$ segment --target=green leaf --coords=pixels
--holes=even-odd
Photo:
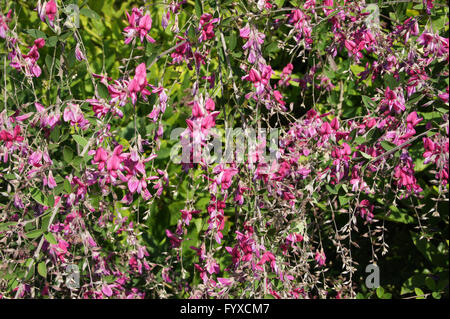
[[[71,148],[67,146],[65,146],[63,152],[63,156],[64,160],[66,163],[70,163],[73,158],[73,152]]]
[[[58,38],[57,36],[53,36],[49,37],[46,41],[46,46],[49,47],[53,47],[57,44]]]
[[[58,243],[56,239],[52,233],[48,233],[44,234],[45,239],[51,244],[56,244]]]
[[[25,31],[32,36],[34,38],[42,38],[46,39],[47,38],[45,33],[39,30],[35,29],[30,29]]]
[[[376,215],[376,218],[395,222],[399,223],[410,224],[415,222],[415,220],[412,216],[408,215],[407,210],[406,212],[393,205],[388,206],[390,213],[391,214],[387,215],[383,212],[379,214]],[[383,204],[385,203],[381,202],[379,203]]]
[[[201,17],[202,13],[203,9],[202,11],[202,6],[200,0],[195,0],[195,10],[197,17]]]
[[[13,226],[17,224],[17,222],[6,222],[4,223],[0,223],[0,231],[7,229],[11,226]]]
[[[73,135],[73,138],[76,142],[78,144],[82,147],[84,148],[87,145],[88,141],[83,137],[79,135]]]
[[[39,237],[41,234],[42,236],[43,230],[41,229],[36,229],[38,230],[34,230],[25,234],[27,238],[32,239]]]
[[[80,10],[80,14],[92,19],[97,20],[101,19],[101,17],[94,11],[88,7],[85,7]]]
[[[391,88],[389,89],[394,89],[399,85],[399,81],[398,81],[390,74],[385,74],[384,80],[385,82],[385,86]]]
[[[416,295],[417,296],[422,296],[417,298],[418,299],[424,299],[423,294],[424,296],[424,292],[421,289],[416,287],[414,290],[414,291]]]
[[[432,297],[435,299],[441,299],[441,293],[437,292],[432,292]]]
[[[348,203],[350,199],[349,197],[344,195],[345,196],[339,196],[339,201],[341,206],[343,206]]]
[[[47,214],[41,216],[42,221],[41,225],[41,229],[43,230],[47,230],[50,222],[51,216],[50,212],[45,213]]]
[[[369,160],[372,160],[374,157],[364,152],[360,152],[363,157]]]
[[[275,2],[278,8],[282,8],[285,2],[285,0],[275,0]]]
[[[364,104],[367,108],[371,110],[375,109],[376,105],[368,96],[363,95],[362,98],[362,100]]]
[[[227,42],[227,49],[231,51],[233,51],[235,49],[237,42],[237,37],[235,33],[233,32],[226,38]]]
[[[45,195],[40,190],[36,188],[32,188],[31,193],[32,198],[37,202],[42,205],[45,206],[49,206],[48,203],[48,201]]]
[[[46,278],[47,276],[47,268],[45,262],[42,262],[38,264],[38,272],[42,277]]]
[[[432,291],[434,291],[436,287],[436,283],[435,282],[432,278],[428,277],[425,279],[425,283],[428,288]]]
[[[105,99],[108,99],[109,95],[109,94],[108,90],[106,86],[102,84],[100,84],[96,87],[98,88],[98,92],[100,96],[101,97]]]
[[[336,189],[332,188],[329,184],[326,184],[326,188],[329,192],[333,194],[337,194],[338,192],[337,193]]]
[[[69,32],[64,33],[59,36],[59,39],[60,41],[64,41],[71,36],[73,36],[73,32],[69,31]]]
[[[377,297],[380,299],[383,297],[384,293],[384,289],[382,287],[378,287],[376,290]]]
[[[390,142],[385,141],[381,141],[380,143],[383,148],[387,151],[389,151],[396,147],[396,145]]]
[[[417,274],[409,278],[403,283],[400,294],[403,295],[409,293],[411,293],[414,289],[416,287],[421,286],[423,285],[426,278],[426,275],[424,274]]]
[[[64,189],[67,194],[70,194],[72,192],[72,188],[70,183],[66,178],[64,181]]]
[[[427,260],[434,265],[439,266],[445,266],[446,261],[445,256],[443,256],[433,244],[425,238],[419,239],[420,235],[412,232],[410,232],[413,241],[418,250],[422,253]]]

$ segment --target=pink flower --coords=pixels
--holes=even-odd
[[[105,284],[104,286],[103,284],[102,290],[103,294],[108,297],[111,297],[113,293],[113,292],[110,285]]]
[[[326,257],[324,252],[323,249],[319,252],[320,251],[316,251],[315,258],[315,259],[317,263],[320,267],[324,266],[326,261]]]
[[[139,36],[142,44],[145,38],[149,42],[153,43],[156,41],[151,37],[149,36],[148,32],[150,31],[152,24],[152,20],[149,14],[143,15],[143,10],[141,9],[133,8],[131,15],[127,12],[126,13],[128,19],[129,25],[124,29],[125,39],[125,44],[129,44],[135,37]]]
[[[200,17],[199,28],[201,34],[199,38],[200,43],[201,42],[214,38],[215,35],[213,29],[214,28],[213,24],[218,22],[219,20],[216,18],[213,19],[211,14],[207,13],[205,13]]]
[[[399,114],[406,109],[405,104],[405,100],[402,92],[399,90],[394,91],[387,87],[385,93],[385,98],[383,99],[381,103],[383,108],[387,107],[390,111],[394,110],[395,113]]]
[[[6,31],[9,30],[8,24],[11,20],[12,10],[10,9],[5,17],[1,12],[0,15],[0,38],[6,38]]]
[[[78,61],[81,61],[86,59],[81,50],[80,49],[80,45],[78,42],[75,49],[75,56]]]
[[[46,2],[45,1],[43,5],[40,5],[40,0],[38,3],[37,8],[38,14],[41,20],[41,21],[45,22],[47,17],[52,27],[54,26],[53,22],[54,22],[57,12],[57,6],[54,0],[49,0],[51,1]]]
[[[144,99],[145,100],[146,100],[146,96],[152,94],[146,88],[148,85],[147,78],[146,67],[145,63],[142,63],[136,67],[135,73],[135,77],[129,82],[128,86],[128,90],[132,100],[132,103],[135,104],[137,100],[137,93],[141,93]]]
[[[89,121],[85,119],[82,111],[78,104],[68,103],[66,108],[64,109],[63,118],[65,122],[71,122],[69,123],[73,126],[77,126],[78,125],[83,130],[87,129],[89,125]]]
[[[365,199],[361,201],[359,205],[361,217],[366,219],[368,221],[372,221],[372,220],[374,216],[373,212],[374,208],[374,205],[370,203],[367,199]]]
[[[180,247],[182,241],[181,237],[171,232],[170,230],[166,229],[166,234],[168,238],[169,238],[171,243],[171,247],[174,248]]]
[[[419,118],[416,111],[415,111],[411,113],[407,116],[407,123],[413,126],[413,127],[415,126],[423,120],[423,118]]]
[[[272,270],[273,270],[276,272],[278,271],[275,259],[275,256],[270,252],[268,251],[264,253],[257,265],[263,265],[267,262],[269,262],[271,266]]]
[[[114,172],[118,170],[119,170],[121,166],[121,162],[123,161],[121,154],[123,147],[122,145],[117,145],[119,146],[116,146],[112,154],[107,161],[107,169],[110,173],[110,174],[115,176],[116,178],[117,174]]]
[[[46,184],[45,182],[43,183],[48,185],[47,186],[51,189],[55,188],[57,185],[55,179],[54,179],[52,171],[49,171],[48,176],[46,180]]]
[[[230,286],[234,281],[234,279],[232,278],[224,278],[218,277],[217,280],[221,285],[226,286]]]
[[[24,140],[24,136],[20,136],[21,129],[19,125],[16,125],[11,133],[5,130],[0,131],[0,140],[4,141],[8,149],[12,147],[13,146],[13,142],[21,142]]]

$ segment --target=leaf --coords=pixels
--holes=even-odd
[[[405,224],[410,224],[415,222],[415,220],[412,216],[408,215],[408,213],[401,210],[397,207],[393,205],[390,205],[389,208],[390,213],[388,216],[383,213],[379,214],[376,215],[376,218]]]
[[[237,42],[237,37],[235,33],[233,31],[227,38],[227,49],[231,51],[233,51],[235,49]]]
[[[446,260],[445,258],[431,242],[424,238],[420,239],[418,234],[411,232],[410,233],[413,241],[418,250],[422,253],[427,260],[434,265],[439,266],[445,266]]]
[[[94,11],[88,7],[85,7],[80,10],[80,14],[92,19],[97,20],[101,19],[101,17]]]
[[[64,181],[64,189],[67,194],[70,194],[72,192],[72,188],[70,183],[66,178]]]
[[[336,189],[334,189],[328,184],[326,184],[326,188],[329,192],[333,194],[337,194],[338,192],[337,193]]]
[[[275,2],[278,8],[282,8],[285,2],[285,0],[275,0]]]
[[[17,224],[17,222],[6,222],[4,223],[0,223],[0,231],[3,230],[8,229],[9,226],[13,226]]]
[[[84,148],[87,145],[88,141],[83,137],[79,135],[73,135],[73,138],[76,142],[78,144],[82,147]]]
[[[44,234],[45,239],[51,244],[56,244],[58,243],[56,239],[52,233],[48,233]]]
[[[415,288],[414,291],[416,295],[417,296],[422,296],[417,298],[418,299],[423,299],[424,297],[423,298],[424,292],[419,288]]]
[[[396,147],[396,145],[390,142],[385,141],[381,141],[380,143],[383,148],[387,151],[389,151]]]
[[[195,10],[197,17],[201,17],[202,13],[202,6],[200,0],[195,0]]]
[[[364,152],[360,152],[363,157],[369,160],[372,160],[374,157]]]
[[[32,188],[31,193],[32,198],[37,202],[42,205],[45,206],[49,206],[47,202],[48,201],[45,195],[40,190],[36,188]]]
[[[399,85],[399,81],[398,81],[390,74],[386,74],[384,78],[385,86],[391,88],[389,89],[394,89]]]
[[[71,148],[67,146],[65,146],[63,152],[63,156],[64,160],[66,163],[70,163],[73,158],[73,152]]]
[[[348,203],[350,199],[346,196],[339,196],[339,201],[341,206],[343,206]]]
[[[102,84],[100,84],[96,87],[98,88],[98,92],[101,98],[108,99],[109,95],[109,94],[108,90],[106,86]]]
[[[441,299],[441,294],[438,292],[432,292],[432,297],[435,299]]]
[[[380,299],[383,297],[384,293],[384,289],[382,287],[378,287],[376,290],[377,297]]]
[[[367,96],[363,95],[362,98],[362,100],[364,104],[367,108],[371,110],[375,109],[376,105],[375,105],[374,101],[373,101]]]
[[[432,278],[428,277],[425,279],[425,283],[428,288],[432,291],[434,291],[436,287],[436,283],[435,282]]]
[[[57,44],[58,38],[57,36],[53,36],[49,37],[46,41],[46,46],[49,47],[53,47]]]
[[[43,230],[41,229],[36,229],[38,230],[34,230],[25,234],[27,238],[32,239],[39,237],[41,234],[42,236]]]
[[[45,213],[47,214],[41,216],[42,221],[41,225],[41,229],[46,230],[48,229],[48,226],[50,222],[51,216],[50,212]]]
[[[47,268],[45,262],[42,262],[38,264],[38,273],[44,278],[48,277],[47,276]]]
[[[42,38],[46,39],[47,38],[45,33],[39,30],[35,29],[30,29],[25,31],[32,36],[34,38]]]

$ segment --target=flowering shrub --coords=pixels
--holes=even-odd
[[[2,1],[0,9],[1,74],[0,133],[0,298],[384,298],[396,297],[448,298],[449,60],[448,7],[445,1],[250,0],[246,1],[108,1],[42,0],[24,2]],[[368,285],[366,267],[369,263],[379,266],[380,287]]]

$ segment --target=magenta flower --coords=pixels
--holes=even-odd
[[[269,262],[271,267],[273,271],[278,272],[278,269],[276,264],[275,257],[271,252],[268,251],[264,253],[257,265],[263,265],[267,262]]]
[[[365,199],[361,201],[359,205],[360,213],[361,217],[366,219],[368,221],[372,221],[374,217],[373,211],[374,209],[374,205],[370,203],[367,199]]]
[[[43,5],[40,4],[40,0],[39,0],[37,5],[37,9],[39,17],[40,17],[41,21],[45,22],[47,17],[52,27],[54,26],[54,22],[57,12],[57,6],[54,0],[49,0],[51,1],[46,2],[45,1]]]
[[[57,185],[55,179],[54,179],[52,171],[50,170],[48,174],[48,177],[44,177],[44,185],[46,185],[51,189],[55,188]]]
[[[147,78],[146,67],[145,63],[142,63],[136,68],[135,73],[135,77],[129,82],[128,87],[129,94],[132,100],[133,105],[136,103],[137,99],[137,93],[141,93],[144,99],[145,100],[146,100],[146,96],[151,94],[149,90],[145,88],[148,86]]]
[[[39,38],[35,40],[28,54],[22,54],[22,59],[20,59],[17,51],[13,50],[10,54],[10,59],[11,61],[10,66],[18,70],[23,70],[27,76],[33,77],[39,77],[41,74],[41,69],[37,63],[40,56],[38,49],[42,48],[45,44],[45,39]]]
[[[139,37],[142,44],[145,38],[149,42],[153,43],[156,41],[147,33],[150,31],[152,24],[152,20],[149,14],[143,15],[143,9],[133,8],[131,15],[127,12],[126,13],[129,25],[124,29],[125,39],[125,44],[129,44],[134,38]]]
[[[0,131],[0,140],[5,142],[5,144],[8,149],[12,147],[13,146],[13,142],[21,142],[24,140],[24,136],[20,136],[21,129],[19,125],[16,125],[11,133],[5,130]]]
[[[11,20],[12,10],[10,9],[5,17],[1,12],[0,15],[0,38],[6,38],[6,31],[9,30],[8,24]]]
[[[201,42],[214,38],[215,34],[213,30],[214,26],[212,25],[220,20],[216,18],[213,19],[211,14],[207,13],[205,13],[200,17],[199,28],[201,34],[199,38],[200,43]]]
[[[85,119],[82,111],[78,104],[68,103],[66,108],[64,109],[63,118],[65,122],[69,122],[73,126],[77,126],[77,125],[83,130],[87,129],[90,123],[87,119]]]
[[[267,86],[269,85],[270,78],[273,72],[270,66],[264,65],[262,68],[261,72],[252,68],[250,71],[248,75],[242,77],[243,80],[245,80],[249,81],[253,83],[256,89],[256,93],[258,94],[262,94]]]
[[[78,42],[75,49],[75,56],[78,61],[81,61],[86,59],[84,55],[80,49],[80,45]]]
[[[252,64],[258,61],[262,57],[261,46],[264,42],[265,34],[259,32],[254,28],[253,28],[248,25],[240,30],[240,37],[247,40],[247,41],[242,48],[248,52],[248,62]]]
[[[319,252],[320,251],[316,251],[315,258],[315,259],[317,263],[320,267],[324,266],[326,261],[326,257],[324,252],[323,249]]]
[[[166,234],[168,238],[169,238],[171,243],[171,247],[174,248],[180,247],[182,241],[181,237],[171,232],[170,230],[166,229]]]
[[[388,107],[389,111],[393,111],[398,114],[405,110],[406,109],[405,104],[405,100],[402,92],[399,90],[394,91],[387,87],[385,92],[385,96],[383,100],[382,101],[382,108]]]

